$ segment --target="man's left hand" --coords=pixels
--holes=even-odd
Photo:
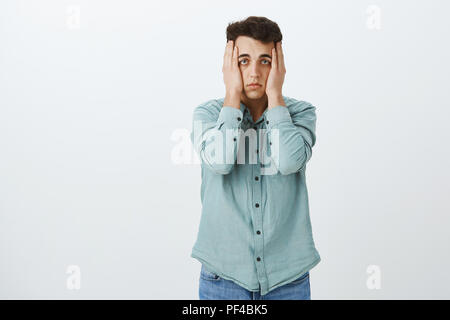
[[[280,105],[285,106],[285,104],[282,95],[282,84],[283,86],[286,71],[284,61],[284,57],[281,45],[281,41],[278,41],[273,49],[272,47],[272,58],[271,69],[269,75],[267,79],[266,88],[266,93],[268,97],[268,109]]]

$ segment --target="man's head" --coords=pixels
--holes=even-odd
[[[266,83],[271,67],[271,52],[277,42],[282,40],[282,35],[277,23],[276,23],[264,17],[249,16],[247,19],[229,24],[226,31],[227,41],[233,40],[239,51],[238,62],[242,77],[244,89],[243,93],[246,98],[251,99],[259,99],[265,95]],[[253,83],[261,84],[256,88],[249,85]]]

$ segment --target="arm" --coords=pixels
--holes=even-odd
[[[297,172],[303,169],[311,157],[316,138],[315,133],[316,116],[315,111],[315,107],[308,103],[294,100],[294,104],[288,109],[285,105],[282,94],[282,87],[286,71],[282,46],[280,40],[272,50],[272,60],[271,69],[267,81],[266,91],[268,98],[268,110],[266,115],[268,132],[269,137],[271,158],[277,169],[281,174],[285,175]]]
[[[193,130],[191,134],[191,140],[197,153],[198,153],[203,164],[218,174],[226,174],[230,173],[236,161],[237,153],[237,148],[240,138],[239,130],[243,119],[243,114],[240,108],[240,98],[243,87],[242,77],[238,64],[238,59],[239,49],[231,39],[227,43],[225,49],[222,72],[226,89],[226,95],[224,99],[223,106],[218,104],[216,100],[202,104],[195,109],[193,117]],[[217,108],[221,109],[217,117]]]
[[[303,169],[312,155],[312,149],[316,140],[315,128],[316,124],[316,118],[315,107],[309,103],[297,101],[291,108],[291,114],[287,107],[279,105],[274,107],[267,111],[266,119],[270,122],[267,125],[269,140],[271,142],[270,149],[271,157],[280,173],[284,175],[295,173]],[[277,129],[275,133],[274,129]]]

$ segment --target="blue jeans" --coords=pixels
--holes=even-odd
[[[298,278],[291,282],[275,289],[265,295],[260,295],[260,292],[253,292],[248,290],[229,280],[220,277],[214,273],[208,270],[202,265],[201,268],[199,283],[199,299],[202,300],[311,300],[310,291],[309,272],[307,272]]]

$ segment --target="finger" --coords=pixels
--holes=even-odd
[[[223,65],[224,67],[228,67],[229,57],[229,51],[231,43],[231,40],[229,40],[226,45],[224,54]]]
[[[281,40],[278,44],[277,54],[278,56],[278,66],[280,70],[284,70],[285,69],[284,58],[284,53],[283,55]]]
[[[227,43],[225,50],[224,57],[224,63],[223,61],[224,67],[228,67],[230,66],[230,62],[232,53],[232,47],[233,41],[231,40],[230,39]]]
[[[225,62],[225,58],[227,50],[227,49],[229,42],[230,41],[227,41],[224,52],[223,57],[223,58]]]
[[[273,49],[272,47],[272,63],[271,68],[276,69],[278,69],[278,61],[277,54],[275,46]]]
[[[238,48],[239,47],[235,46],[233,51],[232,64],[233,67],[237,67],[238,65],[238,58],[237,60],[238,54]]]

